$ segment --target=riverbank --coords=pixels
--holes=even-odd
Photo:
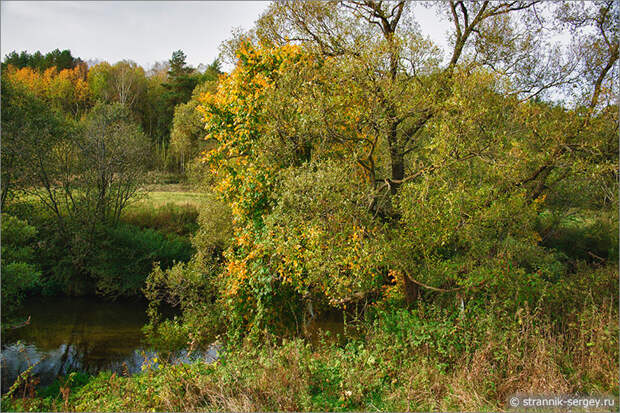
[[[38,391],[47,392],[46,388],[59,379],[72,375],[88,380],[102,372],[128,376],[140,373],[147,367],[157,367],[163,363],[189,363],[195,361],[212,362],[217,356],[217,345],[201,351],[194,351],[190,353],[185,349],[168,349],[162,352],[150,345],[143,332],[143,328],[148,322],[146,300],[138,298],[119,300],[111,302],[100,297],[32,297],[24,302],[22,309],[15,315],[28,318],[28,323],[19,328],[4,330],[2,338],[2,352],[0,357],[3,394],[10,390],[16,380],[27,383]],[[176,314],[173,308],[166,308],[161,311],[171,318]]]
[[[143,296],[141,290],[148,275],[156,262],[164,268],[169,268],[175,262],[187,262],[194,253],[189,237],[198,229],[198,207],[202,194],[181,187],[177,184],[149,186],[155,191],[146,192],[123,211],[117,223],[81,224],[61,232],[55,219],[34,197],[22,197],[11,200],[3,210],[3,262],[19,274],[23,265],[27,263],[31,276],[28,283],[24,275],[7,277],[3,282],[3,323],[12,323],[9,305],[18,308],[20,299],[33,295],[63,296],[103,295],[110,298]],[[15,285],[8,282],[16,277]]]
[[[230,347],[217,362],[211,364],[202,362],[178,365],[163,364],[146,366],[144,372],[131,377],[105,372],[84,380],[68,379],[31,397],[3,401],[4,410],[45,411],[51,410],[98,411],[340,411],[363,410],[396,411],[496,411],[506,409],[505,398],[516,391],[552,391],[618,394],[616,385],[617,349],[617,309],[602,304],[586,306],[578,313],[579,325],[561,329],[526,308],[516,314],[483,314],[469,309],[462,317],[446,320],[429,308],[412,311],[386,311],[378,313],[374,321],[366,323],[363,335],[340,343],[320,340],[313,343],[301,338]]]

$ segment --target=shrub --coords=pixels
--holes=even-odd
[[[1,254],[2,260],[1,268],[2,274],[2,312],[4,316],[19,307],[25,293],[40,283],[41,272],[35,262],[35,252],[32,246],[37,236],[37,229],[24,221],[3,212],[1,220],[2,248]]]
[[[99,245],[99,249],[92,258],[90,269],[96,282],[96,287],[98,292],[111,297],[138,295],[143,287],[146,279],[153,267],[154,263],[158,263],[163,268],[170,268],[176,261],[188,261],[194,252],[188,239],[171,234],[166,235],[154,229],[140,229],[132,225],[122,224],[116,227],[105,229],[105,237]]]
[[[217,268],[211,262],[203,261],[196,254],[189,263],[178,263],[167,269],[163,269],[159,266],[155,267],[147,279],[143,291],[149,302],[149,313],[150,323],[144,328],[147,338],[157,348],[165,350],[173,350],[184,347],[192,349],[208,346],[223,329],[222,310],[216,300],[217,286]],[[162,303],[166,303],[182,311],[181,316],[170,319],[163,319],[159,311]]]
[[[561,252],[573,260],[583,260],[596,263],[618,261],[618,224],[616,215],[610,217],[603,213],[591,217],[579,214],[565,217],[548,214],[541,215],[538,223],[539,231],[543,236],[543,245]]]

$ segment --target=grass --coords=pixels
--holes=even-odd
[[[131,207],[124,211],[120,221],[145,229],[148,228],[171,234],[176,234],[182,236],[188,236],[195,232],[198,228],[197,218],[199,214],[196,205],[189,203],[178,203],[170,202],[164,203],[142,202]]]
[[[128,208],[131,208],[141,204],[150,204],[157,207],[166,204],[171,203],[179,205],[191,204],[197,207],[205,196],[204,193],[193,191],[192,188],[185,184],[175,183],[171,184],[148,184],[143,188],[144,192],[140,197],[130,204]],[[25,203],[38,204],[40,201],[36,195],[30,193],[26,195],[22,193],[14,196],[11,200],[11,203]]]
[[[176,183],[170,184],[150,184],[144,187],[144,192],[124,209],[120,221],[143,228],[150,228],[183,236],[193,233],[198,227],[197,221],[199,209],[206,197],[204,193],[192,191],[187,185]],[[15,215],[22,216],[27,219],[36,211],[48,211],[40,205],[40,200],[35,196],[22,194],[13,200],[9,206]]]
[[[206,195],[204,193],[195,191],[190,187],[184,184],[176,183],[170,184],[151,184],[147,185],[143,188],[145,192],[134,202],[129,205],[127,209],[143,208],[149,206],[156,208],[171,204],[181,206],[192,206],[196,208],[200,206]]]
[[[181,184],[154,184],[145,188],[147,192],[138,200],[126,208],[121,218],[123,222],[143,228],[150,228],[183,236],[187,236],[195,232],[198,227],[197,220],[200,206],[205,199],[205,194],[191,191]]]
[[[145,197],[135,204],[147,203],[155,207],[161,206],[166,204],[185,205],[199,206],[202,200],[204,200],[205,195],[201,193],[184,191],[185,192],[175,191],[150,191],[146,193]]]

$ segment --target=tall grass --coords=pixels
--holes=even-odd
[[[195,232],[198,228],[197,220],[199,213],[195,205],[189,204],[165,203],[159,206],[149,202],[145,202],[134,205],[126,211],[121,218],[122,222],[142,228],[148,228],[157,230],[168,233],[172,233],[183,236],[187,236]]]

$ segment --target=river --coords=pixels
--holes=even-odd
[[[2,334],[2,353],[0,359],[3,392],[7,390],[19,374],[34,364],[32,374],[39,377],[41,386],[51,384],[57,376],[77,371],[94,374],[100,371],[113,371],[119,374],[133,374],[140,371],[143,364],[157,356],[155,352],[147,350],[141,329],[148,320],[146,314],[147,303],[142,300],[116,301],[112,302],[92,297],[56,298],[38,298],[27,300],[22,307],[20,315],[24,318],[30,317],[30,323],[23,327],[6,331]],[[194,353],[188,356],[186,351],[178,351],[172,362],[186,362],[200,359],[211,363],[218,355],[215,347],[205,352]]]

